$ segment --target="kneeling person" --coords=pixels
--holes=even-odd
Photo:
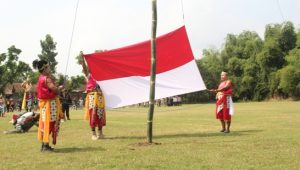
[[[22,133],[26,132],[34,125],[38,126],[39,117],[39,113],[29,112],[24,112],[23,114],[17,115],[13,115],[13,119],[12,122],[15,127],[15,129],[7,131],[4,131],[5,134],[18,133]]]

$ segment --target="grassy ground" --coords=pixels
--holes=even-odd
[[[186,105],[174,107],[156,107],[154,118],[154,140],[155,144],[146,146],[140,144],[146,141],[147,108],[125,108],[107,111],[107,126],[104,131],[107,138],[92,142],[88,122],[83,120],[83,111],[71,111],[71,120],[62,124],[61,129],[55,149],[55,153],[40,153],[40,144],[37,140],[37,128],[33,127],[28,133],[6,135],[0,132],[0,169],[103,169],[281,169],[300,169],[300,102],[285,102],[235,103],[235,113],[230,134],[219,133],[220,125],[214,117],[214,104],[208,104]],[[0,118],[0,131],[11,129],[12,125],[8,123],[11,113],[4,118]]]

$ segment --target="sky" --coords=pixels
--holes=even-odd
[[[22,50],[18,60],[31,64],[41,52],[40,41],[45,39],[46,34],[50,34],[57,44],[56,52],[58,52],[56,59],[58,61],[57,72],[71,76],[73,76],[81,74],[81,68],[76,62],[75,58],[81,50],[86,54],[103,49],[109,50],[133,44],[150,39],[151,35],[152,10],[151,5],[151,0],[79,0],[76,16],[76,20],[74,20],[75,16],[76,7],[78,0],[0,0],[0,53],[7,53],[7,49],[13,45]],[[157,36],[173,31],[183,25],[185,25],[193,52],[195,58],[200,58],[203,49],[213,48],[218,49],[222,49],[227,33],[238,34],[245,30],[257,32],[263,39],[264,29],[267,24],[281,23],[285,21],[292,21],[297,31],[300,27],[300,0],[157,0],[157,12],[158,16],[157,27]],[[73,36],[72,37],[73,22],[75,21]]]

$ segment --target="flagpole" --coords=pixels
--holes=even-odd
[[[153,118],[155,102],[155,88],[156,70],[156,38],[157,20],[157,5],[156,0],[152,0],[152,23],[151,42],[151,68],[150,87],[149,106],[148,118],[147,123],[147,141],[148,143],[152,143],[152,132]]]

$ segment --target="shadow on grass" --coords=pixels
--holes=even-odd
[[[226,136],[238,136],[251,135],[251,133],[258,133],[262,131],[263,130],[244,130],[242,131],[233,131],[229,133],[216,132],[212,132],[194,133],[187,133],[175,134],[159,135],[154,137],[158,139],[165,138],[179,138],[196,137],[209,137]]]
[[[38,129],[33,129],[35,130],[30,130],[24,133],[37,133],[38,131]]]
[[[55,149],[55,151],[53,152],[60,153],[71,153],[80,152],[84,152],[99,151],[105,151],[105,149],[100,147],[86,147],[82,148],[74,147],[71,147],[67,148],[59,148]]]
[[[207,137],[226,136],[240,136],[249,135],[261,132],[264,130],[255,129],[251,130],[251,129],[247,130],[233,131],[229,133],[214,132],[210,132],[188,133],[168,134],[160,135],[153,135],[153,138],[159,139],[168,138],[183,138],[192,137],[190,138],[197,137]],[[113,137],[107,137],[104,139],[144,139],[147,137],[145,136],[117,136]]]

